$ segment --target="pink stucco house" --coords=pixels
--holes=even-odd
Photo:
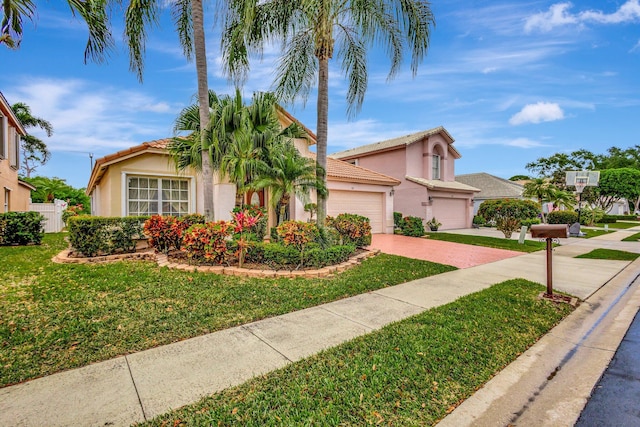
[[[402,183],[394,188],[394,210],[406,216],[422,217],[426,222],[434,217],[442,224],[441,229],[467,228],[471,226],[474,209],[473,203],[474,195],[480,189],[455,181],[455,161],[462,156],[453,146],[454,139],[443,126],[432,129],[332,154],[332,157],[396,178]]]

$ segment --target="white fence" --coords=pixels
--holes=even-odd
[[[62,213],[67,207],[67,203],[64,201],[56,199],[53,203],[29,203],[29,211],[35,211],[41,213],[45,218],[44,228],[46,233],[59,232],[63,229],[64,223],[62,220]]]

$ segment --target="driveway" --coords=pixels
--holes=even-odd
[[[461,268],[466,268],[523,255],[521,252],[476,246],[421,238],[389,234],[373,234],[370,248],[379,250],[384,253],[445,264]]]

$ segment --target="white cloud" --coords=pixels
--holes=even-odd
[[[59,80],[59,79],[30,78],[16,84],[5,94],[11,103],[23,102],[30,106],[34,115],[46,119],[53,125],[54,133],[50,138],[37,129],[29,129],[33,134],[43,139],[51,151],[64,151],[95,152],[97,157],[150,140],[170,136],[174,119],[179,111],[178,107],[143,93],[116,87],[109,87],[78,79]]]
[[[329,122],[328,136],[329,138],[328,144],[331,152],[339,151],[398,137],[420,131],[425,129],[410,129],[401,124],[383,123],[373,119],[364,119],[351,122]]]
[[[532,148],[544,146],[545,145],[541,143],[527,138],[517,138],[506,142],[505,145],[521,148]]]
[[[640,21],[640,0],[628,0],[618,8],[614,13],[607,13],[597,10],[591,10],[583,11],[575,14],[568,11],[574,6],[568,2],[552,4],[547,11],[535,14],[526,19],[524,28],[527,33],[537,30],[544,32],[550,31],[556,27],[567,25],[580,25],[588,23],[611,24],[616,24]]]
[[[557,103],[551,103],[539,102],[535,104],[528,104],[519,112],[510,118],[509,123],[512,125],[519,125],[527,123],[537,123],[564,119],[564,112]]]

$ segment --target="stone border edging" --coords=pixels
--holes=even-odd
[[[336,273],[345,271],[359,264],[365,259],[380,254],[379,250],[370,250],[353,256],[343,263],[312,270],[258,270],[235,267],[217,266],[197,266],[186,264],[170,262],[167,255],[150,251],[85,258],[73,258],[69,257],[71,250],[67,249],[52,258],[52,262],[63,264],[84,264],[114,262],[124,260],[153,260],[161,267],[186,271],[210,273],[255,278],[294,278],[298,277],[309,278],[326,277]]]

